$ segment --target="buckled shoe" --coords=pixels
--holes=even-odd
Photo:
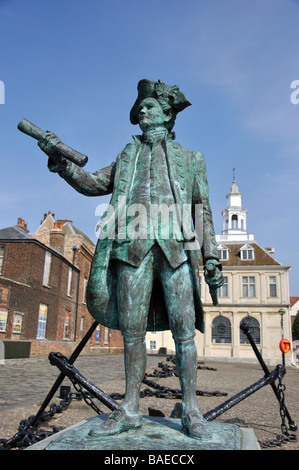
[[[106,421],[102,423],[102,425],[90,430],[87,436],[94,437],[99,437],[104,436],[115,435],[128,430],[133,429],[137,429],[141,427],[143,423],[142,418],[142,414],[132,415],[128,415],[124,409],[120,407],[119,409],[115,410],[111,413]]]
[[[209,440],[212,438],[212,434],[208,428],[207,421],[203,417],[198,411],[194,411],[187,414],[183,415],[181,419],[183,430],[183,432],[187,434],[192,438],[205,440]]]

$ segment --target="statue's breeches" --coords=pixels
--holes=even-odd
[[[169,326],[175,340],[179,341],[191,338],[195,335],[195,320],[194,297],[192,271],[189,262],[185,262],[175,269],[171,267],[159,246],[156,244],[148,253],[139,267],[133,267],[119,260],[116,265],[117,285],[117,298],[119,314],[120,329],[122,333],[127,339],[140,337],[145,335],[147,324],[147,320],[153,287],[154,280],[158,279],[161,285],[167,311]]]

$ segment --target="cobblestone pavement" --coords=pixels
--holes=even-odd
[[[20,421],[36,414],[54,382],[59,374],[58,368],[49,364],[48,357],[25,359],[14,359],[6,360],[4,365],[0,365],[0,438],[10,438],[17,432]],[[259,380],[264,376],[259,364],[242,364],[238,363],[206,361],[198,371],[197,382],[197,389],[202,391],[227,393],[227,396],[198,396],[199,408],[203,414],[212,409]],[[218,422],[237,420],[239,425],[254,429],[256,437],[260,442],[272,440],[281,433],[281,419],[279,411],[279,405],[271,387],[267,385],[217,418]],[[81,355],[75,363],[75,367],[88,379],[107,394],[116,393],[124,393],[125,387],[125,377],[123,363],[123,355],[102,355]],[[63,413],[56,414],[48,424],[64,428],[97,414],[82,400],[74,400]],[[298,390],[299,386],[299,369],[288,367],[284,380],[286,387],[285,401],[290,414],[298,426],[299,420]],[[162,411],[166,416],[170,416],[175,404],[181,400],[152,397],[141,398],[141,412],[147,416],[149,407]],[[151,373],[156,369],[161,370],[158,366],[159,362],[170,365],[165,356],[148,355],[147,373]],[[174,388],[180,388],[178,377],[158,378],[151,378],[159,384]],[[274,450],[299,450],[299,438],[297,442],[288,442],[278,447],[270,447]],[[110,411],[103,405],[97,401],[95,402],[105,414]],[[58,390],[52,401],[59,406],[60,400]],[[70,381],[66,378],[62,385],[71,385]],[[142,389],[151,388],[143,383]],[[210,370],[204,367],[212,368],[217,370]],[[298,439],[298,430],[296,434]]]

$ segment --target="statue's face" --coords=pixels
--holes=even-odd
[[[169,120],[169,116],[165,114],[163,110],[157,100],[153,98],[147,98],[142,100],[139,106],[139,110],[138,117],[140,127],[142,131],[153,129],[158,126],[162,126]]]

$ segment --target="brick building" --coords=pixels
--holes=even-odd
[[[30,235],[24,220],[18,219],[18,225],[0,230],[0,340],[5,342],[6,357],[46,355],[51,351],[59,351],[66,355],[70,354],[88,330],[94,321],[87,310],[85,294],[94,248],[93,242],[69,220],[54,220],[54,214],[48,211],[35,233]],[[82,352],[122,352],[123,348],[121,333],[98,325],[97,329]]]
[[[296,315],[299,314],[299,299],[298,295],[297,297],[292,296],[291,298],[290,296],[290,307],[291,325],[292,329],[293,327]]]

